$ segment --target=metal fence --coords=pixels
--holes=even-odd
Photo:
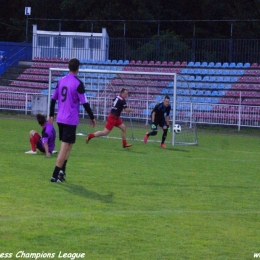
[[[108,59],[113,60],[125,60],[170,61],[184,61],[227,62],[231,63],[232,62],[253,63],[260,62],[260,39],[198,39],[194,38],[188,39],[176,38],[162,38],[158,36],[149,39],[139,38],[109,38],[108,53]],[[61,54],[58,47],[57,48],[45,46],[44,48],[44,52],[38,53],[38,47],[33,47],[33,53],[37,53],[37,56],[47,57],[51,58],[55,57],[62,58],[68,58],[77,57],[77,53],[84,53],[84,59],[100,59],[100,57],[104,57],[104,50],[95,48],[95,55],[92,55],[94,46],[88,45],[78,48],[75,45],[72,50],[64,45],[62,48],[64,53],[68,53],[67,57]],[[108,42],[106,38],[101,41],[99,37],[98,41],[104,42]],[[87,42],[86,36],[81,40]],[[89,40],[96,41],[93,37]],[[77,58],[82,59],[82,55]]]
[[[239,130],[241,127],[260,127],[260,107],[258,106],[241,105],[217,104],[212,105],[212,104],[184,102],[178,102],[177,105],[176,121],[187,122],[193,120],[198,124],[204,124],[227,125],[237,126]],[[14,111],[25,114],[33,114],[34,107],[36,108],[34,112],[44,112],[46,115],[47,107],[47,96],[45,95],[37,93],[25,93],[21,92],[17,93],[5,91],[0,91],[0,110],[5,111]],[[131,108],[135,108],[135,112],[130,116],[135,120],[144,124],[148,124],[149,122],[151,110],[153,106],[154,100],[145,100],[141,101],[138,99],[128,99],[129,104],[136,104]],[[88,98],[96,118],[101,120],[105,120],[111,105],[111,98],[101,97],[95,97],[89,96]],[[84,117],[85,113],[83,108],[81,106],[80,113],[81,117]],[[129,117],[129,115],[123,113],[121,117]],[[40,100],[42,97],[46,97],[45,99]],[[33,106],[37,103],[36,107]],[[44,103],[39,103],[40,101]]]
[[[163,39],[159,37],[148,39],[131,39],[127,38],[123,39],[116,39],[110,38],[109,53],[109,58],[117,60],[124,59],[132,60],[175,61],[183,61],[228,62],[241,62],[245,63],[247,62],[251,63],[260,62],[260,39],[198,39],[194,38],[188,39],[174,38],[168,39]]]

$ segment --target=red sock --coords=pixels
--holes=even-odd
[[[90,136],[89,137],[90,139],[95,137],[96,136],[92,133],[88,135]]]
[[[126,140],[122,140],[124,146],[125,144],[126,146],[127,142]]]
[[[32,151],[36,151],[36,145],[34,137],[31,137],[30,140],[31,147]]]

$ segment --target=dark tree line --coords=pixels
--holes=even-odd
[[[222,38],[226,39],[231,37],[239,39],[256,39],[260,37],[260,0],[254,0],[164,0],[54,0],[11,0],[13,1],[0,0],[0,41],[13,41],[17,42],[25,40],[26,21],[26,17],[24,13],[24,8],[29,5],[32,9],[32,13],[28,20],[28,32],[30,36],[32,32],[32,24],[37,24],[40,30],[84,31],[100,32],[102,27],[106,27],[110,37],[115,38],[150,38],[156,35],[174,35],[184,38]],[[224,20],[237,20],[232,23]]]

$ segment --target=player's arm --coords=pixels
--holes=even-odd
[[[168,131],[170,132],[171,131],[170,126],[170,119],[169,121],[170,117],[169,115],[170,115],[171,106],[169,106],[166,113],[165,120],[167,124]]]
[[[167,125],[168,127],[170,124],[169,120],[169,116],[167,114],[165,118]]]
[[[44,146],[46,157],[51,157],[51,154],[49,152],[48,142],[44,142],[43,144]]]
[[[128,113],[133,112],[134,112],[134,110],[127,107],[127,108],[124,109],[124,111]]]
[[[91,120],[91,124],[94,128],[96,124],[96,123],[93,112],[91,108],[89,103],[87,102],[88,103],[84,103],[83,106],[85,110],[88,114]]]
[[[53,122],[55,109],[56,101],[58,98],[58,83],[57,85],[52,96],[51,103],[50,101],[50,106],[49,121],[48,119],[49,123],[51,123],[52,125]]]
[[[151,116],[152,124],[154,122],[156,113],[157,112],[153,111]]]
[[[42,135],[42,142],[45,152],[46,157],[50,157],[52,155],[49,153],[48,138],[48,134],[44,131],[46,130],[43,130]]]
[[[54,113],[55,109],[56,101],[55,99],[51,99],[50,108],[49,121],[48,119],[49,123],[51,123],[52,125],[54,117]]]

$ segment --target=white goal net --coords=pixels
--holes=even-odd
[[[163,102],[166,95],[170,97],[171,109],[170,115],[171,131],[167,136],[166,143],[170,143],[173,145],[195,145],[198,143],[197,138],[196,126],[192,111],[192,103],[188,102],[180,103],[176,101],[178,96],[177,85],[177,73],[171,72],[170,68],[166,70],[153,68],[153,71],[148,68],[141,68],[134,70],[126,70],[126,66],[122,71],[122,67],[111,67],[111,70],[96,67],[88,69],[80,69],[78,77],[85,85],[86,94],[91,107],[97,121],[97,125],[94,129],[90,127],[88,117],[82,106],[80,108],[81,121],[77,129],[79,135],[86,135],[94,131],[103,130],[106,122],[107,115],[109,114],[113,100],[120,92],[123,87],[128,89],[127,106],[135,111],[131,113],[122,112],[121,118],[127,128],[127,139],[138,140],[143,140],[145,133],[151,131],[150,127],[151,123],[151,114],[153,109],[157,103]],[[49,75],[48,108],[49,108],[52,91],[56,86],[57,82],[60,78],[68,73],[68,69],[49,68]],[[107,138],[121,138],[121,129],[114,128],[109,134]],[[154,141],[161,142],[162,132],[159,126],[157,135],[150,137],[148,142]],[[175,123],[181,125],[182,131],[177,134],[172,130]],[[56,75],[59,71],[59,76]]]

